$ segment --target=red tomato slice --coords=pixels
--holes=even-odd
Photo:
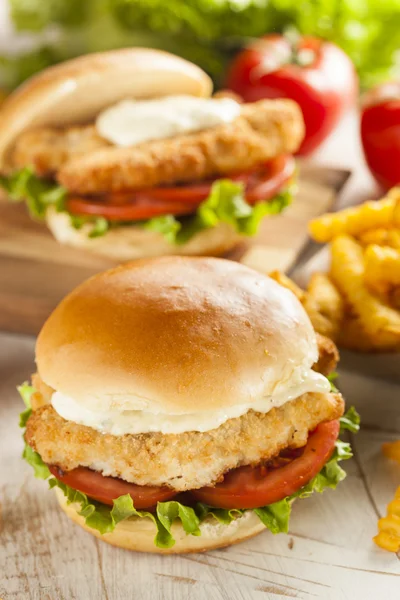
[[[196,184],[172,187],[162,187],[145,189],[134,192],[125,192],[113,193],[102,199],[89,198],[74,196],[67,199],[67,210],[74,215],[95,216],[101,216],[111,221],[145,220],[157,216],[171,214],[178,216],[193,213],[200,203],[209,196],[213,183],[219,178],[205,182]],[[251,204],[272,199],[294,174],[295,164],[293,157],[289,156],[281,156],[263,165],[261,170],[246,173],[229,175],[230,179],[243,182],[246,187],[246,200]]]
[[[158,216],[171,214],[176,215],[183,215],[193,213],[193,206],[186,203],[174,201],[162,201],[153,199],[137,193],[134,197],[130,196],[132,202],[121,205],[117,203],[93,200],[75,196],[68,198],[67,203],[67,210],[74,215],[93,216],[105,217],[108,221],[127,221],[146,220]]]
[[[174,186],[150,188],[146,190],[142,190],[139,192],[148,195],[155,199],[164,200],[177,200],[190,203],[197,205],[207,198],[210,194],[213,183],[223,177],[219,176],[218,177],[202,182],[194,184],[188,184],[180,186]],[[248,173],[230,174],[226,177],[236,182],[242,182],[247,185],[254,172],[246,172]]]
[[[91,498],[105,504],[112,506],[115,499],[122,495],[129,494],[133,500],[135,508],[140,509],[156,506],[157,502],[167,501],[177,495],[177,492],[166,487],[139,486],[117,478],[103,476],[102,474],[87,468],[79,467],[69,472],[64,472],[56,466],[49,466],[50,472],[60,481],[73,488],[86,494]]]
[[[340,427],[338,420],[319,425],[309,437],[301,457],[296,458],[287,465],[265,473],[266,468],[246,466],[228,472],[223,481],[214,487],[205,487],[191,492],[196,499],[211,506],[229,509],[255,508],[271,504],[293,494],[316,476],[332,455]]]
[[[253,175],[253,179],[247,189],[246,194],[246,201],[252,205],[260,201],[266,201],[272,199],[293,176],[295,171],[295,159],[291,156],[281,156],[276,159],[269,162],[265,172]]]

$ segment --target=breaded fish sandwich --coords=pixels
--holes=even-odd
[[[44,219],[59,242],[86,249],[120,261],[150,256],[172,254],[200,254],[219,255],[232,248],[245,236],[255,235],[264,216],[277,214],[290,203],[295,166],[291,154],[298,149],[305,132],[300,108],[292,100],[266,100],[251,104],[241,104],[231,97],[212,97],[212,82],[200,68],[176,56],[156,50],[134,48],[87,55],[50,68],[30,79],[6,100],[0,113],[0,181],[12,200],[26,200],[32,217]]]
[[[26,445],[24,455],[38,476],[48,480],[66,514],[83,528],[110,544],[138,551],[171,553],[202,551],[230,545],[269,529],[272,533],[287,532],[293,501],[336,486],[346,475],[337,462],[351,455],[348,444],[338,441],[340,426],[351,427],[351,415],[342,420],[344,400],[326,378],[337,362],[337,349],[328,339],[316,336],[305,310],[293,293],[272,280],[240,264],[218,258],[162,257],[136,261],[97,275],[79,286],[61,302],[44,325],[36,345],[37,374],[19,389],[28,407],[21,417]]]

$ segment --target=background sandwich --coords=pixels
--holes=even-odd
[[[301,112],[292,100],[268,100],[242,105],[230,97],[211,98],[212,84],[208,76],[196,66],[176,56],[150,49],[128,49],[84,56],[48,69],[31,79],[7,99],[1,110],[0,153],[1,182],[12,200],[26,199],[31,215],[45,220],[59,242],[89,249],[119,260],[166,254],[220,254],[234,246],[245,235],[255,235],[262,217],[280,212],[290,201],[294,167],[292,155],[300,145],[305,132]]]
[[[25,458],[34,466],[36,475],[48,479],[67,515],[90,532],[112,544],[134,550],[154,552],[189,552],[229,545],[268,529],[274,533],[287,532],[292,501],[337,485],[346,475],[337,462],[352,456],[349,445],[337,440],[341,426],[357,430],[357,416],[351,411],[343,418],[344,400],[326,377],[336,366],[337,350],[327,338],[317,337],[302,306],[293,293],[276,282],[241,265],[220,259],[168,257],[136,262],[93,277],[65,298],[48,320],[38,338],[36,356],[38,371],[31,384],[19,388],[28,406],[20,421],[25,428]]]

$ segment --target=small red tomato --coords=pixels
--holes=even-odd
[[[372,89],[364,96],[361,118],[361,138],[366,161],[374,177],[386,189],[400,183],[400,82],[390,82]]]
[[[347,55],[336,45],[317,38],[309,37],[301,37],[294,43],[283,35],[273,34],[264,37],[252,44],[235,58],[228,72],[226,87],[243,97],[245,102],[253,102],[266,98],[290,98],[296,101],[302,109],[306,130],[305,138],[299,150],[298,154],[307,154],[315,150],[334,129],[345,110],[355,101],[358,91],[358,81],[353,64]]]

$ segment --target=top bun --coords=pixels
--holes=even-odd
[[[82,284],[66,297],[47,320],[38,338],[36,356],[39,375],[46,384],[90,409],[103,410],[113,409],[144,410],[154,413],[181,414],[224,409],[253,402],[272,393],[277,384],[287,382],[300,370],[311,367],[318,355],[315,333],[303,307],[293,294],[271,279],[235,262],[212,258],[164,257],[130,263],[95,276]]]
[[[209,96],[212,92],[212,83],[210,78],[197,66],[179,57],[162,51],[142,48],[130,48],[86,55],[49,68],[30,79],[16,90],[3,104],[0,114],[1,123],[0,136],[0,167],[5,165],[7,149],[25,129],[43,126],[60,126],[91,121],[106,107],[126,98],[148,98],[168,95],[183,94],[198,96]]]

